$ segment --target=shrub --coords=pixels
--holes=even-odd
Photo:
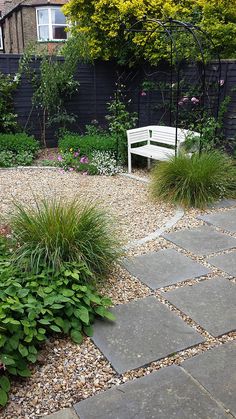
[[[113,137],[106,134],[102,134],[88,135],[80,136],[76,134],[72,133],[67,133],[59,140],[58,145],[59,149],[63,152],[69,151],[70,150],[75,151],[80,148],[80,154],[82,155],[91,156],[92,152],[99,150],[100,151],[107,151],[116,152],[116,141]]]
[[[93,152],[91,160],[93,165],[94,165],[97,170],[98,175],[109,175],[111,176],[117,174],[122,170],[120,166],[117,166],[117,164],[115,156],[113,153],[106,151],[97,151]]]
[[[202,208],[215,201],[223,197],[229,197],[236,194],[236,168],[230,158],[226,155],[218,151],[211,151],[213,152],[191,155],[180,155],[177,157],[172,157],[170,160],[162,162],[156,165],[152,173],[151,191],[153,198],[159,198],[172,203],[180,204],[187,207],[192,206]]]
[[[13,236],[17,244],[15,253],[19,263],[27,268],[38,272],[41,265],[46,265],[55,270],[59,268],[63,263],[73,261],[81,261],[85,262],[93,273],[100,275],[104,275],[109,269],[112,263],[117,259],[120,254],[119,242],[115,235],[112,226],[112,221],[103,210],[96,208],[94,204],[82,204],[76,199],[71,202],[65,202],[53,200],[51,201],[44,200],[33,207],[24,208],[21,204],[17,204],[16,212],[12,219],[11,225],[13,232]]]
[[[98,171],[95,166],[91,163],[88,157],[80,154],[80,149],[77,149],[75,152],[73,148],[70,148],[70,150],[65,152],[61,151],[61,152],[58,156],[58,162],[59,166],[63,168],[63,170],[68,171],[74,171],[83,172],[83,174],[87,174],[94,175],[98,173]]]
[[[82,343],[84,333],[90,337],[93,333],[92,324],[96,316],[105,317],[113,321],[114,315],[106,309],[112,304],[110,299],[99,295],[91,281],[92,275],[84,263],[65,264],[56,274],[47,269],[42,269],[38,275],[26,274],[11,265],[9,257],[5,256],[3,261],[0,254],[0,271],[1,275],[0,290],[0,326],[1,330],[0,341],[0,405],[4,406],[7,402],[10,386],[9,375],[24,377],[30,376],[29,364],[37,361],[38,352],[43,342],[53,333],[69,335],[75,343]]]
[[[0,167],[9,167],[13,166],[14,154],[10,151],[3,151],[1,152],[0,153]]]
[[[10,151],[15,154],[17,154],[23,152],[27,152],[32,154],[34,156],[39,149],[39,142],[34,139],[34,137],[30,136],[29,136],[25,133],[18,133],[16,134],[0,134],[0,152],[3,151]]]

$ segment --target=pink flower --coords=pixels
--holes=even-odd
[[[184,103],[181,99],[178,103],[179,106],[183,106],[184,104]]]
[[[182,103],[187,103],[189,100],[190,99],[186,96],[184,96],[181,100],[184,102]]]
[[[83,156],[82,158],[81,156],[80,163],[85,163],[85,164],[89,163],[89,160],[87,156]]]
[[[60,173],[63,174],[65,173],[65,170],[60,170]]]
[[[222,79],[219,81],[220,86],[222,87],[224,85],[225,81],[226,80]]]
[[[144,91],[142,91],[141,94],[141,96],[146,96],[148,94]]]
[[[57,159],[59,160],[57,161],[62,161],[63,159],[61,155],[58,155]]]
[[[197,97],[193,97],[192,96],[191,101],[193,104],[198,104],[199,103],[199,99],[195,98]]]
[[[85,176],[88,175],[88,172],[86,171],[81,174]]]
[[[69,172],[75,171],[73,170],[75,169],[71,167],[67,170],[69,170]]]
[[[75,158],[79,156],[79,152],[78,151],[74,153],[74,156]]]

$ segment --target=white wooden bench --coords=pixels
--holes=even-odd
[[[151,159],[163,161],[174,155],[175,155],[176,128],[167,126],[147,126],[145,127],[132,129],[127,131],[128,147],[128,173],[131,173],[132,169],[132,165],[131,158],[132,154],[143,156],[148,158],[148,168],[150,168],[150,161]],[[185,140],[188,135],[199,136],[199,133],[179,128],[177,130],[177,155],[180,146]],[[137,145],[139,143],[143,143],[147,143],[144,145]],[[131,146],[135,145],[134,147]]]

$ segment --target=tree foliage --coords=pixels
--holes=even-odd
[[[126,61],[127,57],[130,57],[136,54],[154,63],[160,59],[166,57],[168,52],[168,44],[164,36],[159,33],[147,34],[142,32],[128,35],[122,28],[122,22],[128,28],[136,21],[140,19],[144,16],[165,20],[169,17],[196,24],[209,33],[215,45],[215,49],[214,53],[220,52],[222,57],[229,58],[235,57],[236,43],[236,0],[229,1],[227,0],[206,0],[148,0],[71,0],[64,7],[64,11],[69,17],[74,24],[74,32],[87,38],[88,50],[92,58],[101,58],[106,60],[115,58],[122,62]],[[185,44],[186,52],[188,56],[188,46],[186,41]],[[149,30],[154,27],[150,23]],[[150,37],[147,43],[147,36]]]

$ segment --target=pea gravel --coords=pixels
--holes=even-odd
[[[42,349],[38,363],[32,367],[32,377],[28,379],[14,380],[8,406],[0,412],[0,417],[4,419],[35,419],[72,405],[85,398],[110,387],[148,374],[156,370],[174,364],[179,364],[189,358],[214,347],[236,339],[236,333],[232,332],[218,338],[213,337],[187,316],[168,302],[160,292],[183,286],[191,286],[197,282],[207,280],[216,275],[227,275],[208,263],[208,258],[194,255],[160,237],[143,245],[129,250],[127,256],[132,256],[166,248],[173,248],[206,266],[211,268],[211,273],[205,276],[153,291],[131,275],[120,266],[116,266],[107,281],[101,285],[101,292],[112,297],[114,304],[121,304],[150,295],[155,295],[158,300],[166,305],[205,338],[205,342],[134,371],[129,371],[122,375],[118,375],[91,340],[86,337],[81,345],[77,345],[65,338],[61,339],[51,338]],[[119,176],[114,178],[104,177],[89,177],[71,173],[62,174],[57,170],[43,169],[22,169],[13,171],[0,171],[0,214],[11,215],[13,199],[19,199],[26,203],[33,202],[34,196],[47,197],[60,196],[65,199],[71,199],[76,195],[80,196],[82,200],[87,199],[99,200],[101,205],[117,217],[120,227],[121,234],[129,241],[141,238],[165,224],[168,219],[174,215],[175,211],[173,207],[163,204],[152,205],[148,197],[148,188],[145,183]],[[201,211],[189,210],[179,222],[170,231],[188,228],[193,228],[205,224],[195,218]]]

